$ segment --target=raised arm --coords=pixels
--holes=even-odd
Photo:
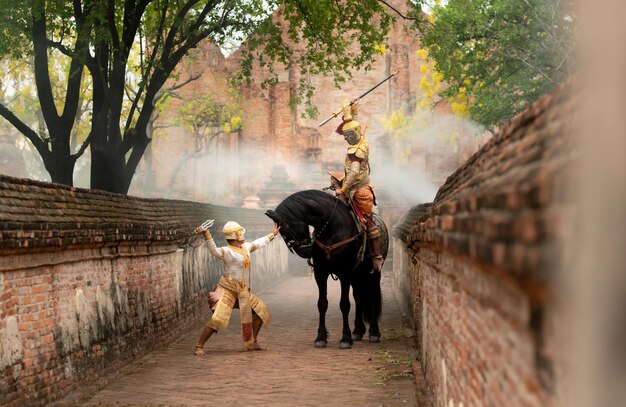
[[[248,243],[249,245],[249,252],[252,252],[263,247],[273,240],[278,233],[280,229],[280,227],[275,223],[274,227],[271,233],[267,234],[267,235],[257,239],[250,243]]]
[[[224,260],[223,252],[222,248],[217,248],[217,247],[209,231],[201,226],[194,230],[194,234],[203,234],[205,241],[206,239],[208,249],[210,254],[223,260]]]

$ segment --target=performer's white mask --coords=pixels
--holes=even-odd
[[[223,231],[225,239],[229,240],[233,240],[244,241],[245,229],[239,223],[232,221],[228,221],[224,226]]]

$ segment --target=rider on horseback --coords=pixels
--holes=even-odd
[[[340,188],[335,189],[336,195],[343,200],[351,202],[354,209],[359,218],[367,227],[367,235],[369,240],[374,270],[380,272],[384,260],[381,253],[380,232],[373,218],[373,207],[377,204],[373,189],[369,184],[370,180],[369,151],[368,143],[361,128],[360,123],[353,118],[357,115],[357,101],[351,104],[347,100],[343,104],[342,123],[337,127],[336,132],[344,137],[349,145],[345,160],[345,170],[343,174],[331,173],[332,177],[340,182]]]

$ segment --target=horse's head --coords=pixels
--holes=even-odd
[[[299,220],[288,218],[279,214],[272,210],[269,210],[264,213],[280,226],[280,233],[290,251],[294,252],[299,256],[303,258],[310,258],[312,255],[313,242],[309,230],[308,224]]]

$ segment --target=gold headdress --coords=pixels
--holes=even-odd
[[[236,222],[232,221],[228,221],[224,226],[223,231],[225,239],[230,240],[234,240],[243,241],[244,239],[245,229],[241,225]]]
[[[346,98],[341,106],[343,111],[342,118],[343,122],[341,125],[341,132],[353,130],[361,137],[361,130],[360,123],[354,119],[358,113],[357,104],[351,104]]]

